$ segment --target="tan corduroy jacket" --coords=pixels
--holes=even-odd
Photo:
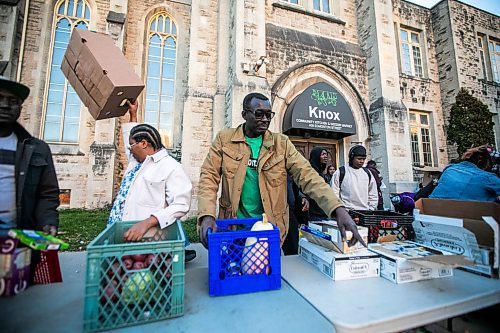
[[[279,227],[281,235],[282,244],[288,232],[289,218],[289,213],[287,201],[287,172],[291,175],[295,183],[299,185],[302,191],[316,201],[328,216],[332,216],[333,211],[343,204],[324,181],[297,150],[287,136],[277,133],[266,131],[258,159],[259,186],[264,210],[270,221]],[[215,218],[217,194],[220,182],[222,182],[222,191],[219,203],[219,219],[235,218],[239,203],[244,180],[250,155],[250,148],[244,139],[243,124],[236,128],[226,129],[218,133],[201,168],[198,196],[198,204],[199,224],[203,216],[211,216]]]

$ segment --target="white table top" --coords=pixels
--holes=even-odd
[[[282,264],[282,277],[288,283],[320,312],[334,324],[334,331],[341,333],[348,332],[389,332],[403,330],[423,325],[483,308],[500,302],[500,280],[483,277],[455,269],[453,277],[414,282],[403,284],[396,284],[382,278],[374,278],[334,282],[319,271],[314,266],[297,256],[283,257]]]
[[[183,316],[166,320],[109,331],[110,332],[229,332],[233,333],[246,332],[327,332],[332,331],[332,324],[287,284],[283,282],[280,290],[219,297],[210,297],[208,293],[208,274],[206,250],[199,244],[193,244],[199,255],[194,261],[186,265],[185,286],[185,310]],[[0,298],[0,332],[40,332],[81,332],[83,328],[83,304],[86,258],[86,252],[60,253],[60,260],[64,283],[33,286],[13,298]],[[302,316],[308,320],[299,320],[297,316]]]

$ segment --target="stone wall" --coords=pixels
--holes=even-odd
[[[457,53],[458,82],[459,88],[465,88],[470,91],[473,95],[486,104],[494,116],[494,121],[496,124],[496,146],[500,145],[500,131],[498,131],[500,119],[498,114],[500,110],[500,83],[494,82],[490,70],[489,59],[486,59],[487,69],[487,78],[483,79],[483,71],[480,59],[477,38],[479,34],[495,39],[496,41],[500,40],[500,17],[473,7],[465,5],[458,1],[449,1],[450,15],[453,28],[453,35],[454,47]],[[453,103],[455,98],[445,102]],[[449,109],[445,109],[446,116],[449,112]],[[484,57],[488,58],[487,53]]]
[[[20,50],[19,47],[22,36],[22,29],[25,17],[24,12],[24,1],[20,1],[19,6],[13,6],[2,4],[0,6],[0,72],[3,76],[8,77],[16,78]]]
[[[319,80],[338,83],[348,102],[358,110],[356,122],[362,126],[359,136],[338,142],[342,152],[351,140],[362,140],[369,147],[370,157],[378,162],[392,192],[408,191],[413,184],[409,138],[408,109],[432,113],[436,165],[443,166],[449,158],[455,157],[452,148],[447,150],[444,127],[446,116],[460,87],[466,87],[489,106],[496,122],[498,139],[500,131],[498,116],[500,85],[483,78],[476,38],[478,33],[499,39],[499,17],[453,0],[442,1],[431,10],[402,0],[341,0],[332,2],[332,15],[312,10],[312,1],[304,1],[298,6],[277,0],[220,1],[216,0],[93,0],[90,29],[110,34],[140,77],[144,79],[147,49],[147,25],[154,14],[164,10],[174,18],[178,31],[175,97],[175,121],[174,146],[181,144],[181,163],[195,186],[191,214],[196,214],[196,193],[200,168],[214,136],[220,129],[241,123],[241,103],[247,92],[258,91],[270,96],[281,113],[271,123],[272,130],[279,131],[287,99],[309,84]],[[72,189],[71,207],[94,207],[110,202],[120,183],[122,174],[127,165],[121,133],[121,123],[128,121],[128,117],[95,122],[86,109],[82,106],[80,124],[80,139],[78,144],[51,144],[61,189]],[[30,0],[25,44],[20,46],[24,6],[23,0],[13,14],[0,5],[0,45],[9,44],[9,49],[1,47],[0,62],[9,59],[8,75],[15,76],[18,55],[22,47],[24,53],[21,65],[21,82],[31,87],[31,94],[25,103],[20,122],[35,136],[41,136],[43,104],[47,86],[55,1]],[[424,61],[424,78],[417,78],[401,74],[399,52],[399,26],[416,29],[422,33],[422,57]],[[255,63],[260,56],[266,56],[271,62],[254,71]],[[279,95],[288,88],[289,97]],[[11,23],[14,16],[17,24],[14,28]],[[112,17],[124,18],[123,22]]]
[[[478,33],[498,39],[500,38],[500,18],[494,15],[453,0],[447,0],[440,3],[431,10],[433,28],[436,38],[435,42],[439,73],[439,80],[441,87],[441,95],[445,124],[457,93],[460,88],[465,88],[487,105],[492,113],[495,124],[496,145],[499,145],[500,130],[498,114],[500,93],[500,84],[493,82],[490,75],[485,81],[482,72],[482,67],[480,59],[477,38]],[[456,148],[452,144],[447,144],[449,159],[457,158]]]
[[[405,1],[393,0],[393,10],[394,20],[398,30],[396,35],[399,37],[399,27],[411,28],[420,33],[420,42],[423,71],[423,77],[421,78],[404,74],[401,70],[401,60],[398,56],[398,66],[400,69],[400,85],[401,99],[406,108],[413,111],[423,111],[431,114],[432,124],[432,140],[433,158],[434,166],[444,167],[448,164],[448,160],[446,148],[446,139],[444,131],[444,118],[441,103],[441,87],[439,83],[439,72],[438,63],[436,55],[436,45],[431,10]]]

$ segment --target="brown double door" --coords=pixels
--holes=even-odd
[[[297,149],[305,158],[309,160],[311,150],[316,147],[321,147],[327,150],[328,154],[328,161],[327,165],[333,165],[337,170],[337,146],[335,142],[329,141],[321,141],[313,139],[308,139],[296,138],[290,137],[290,139],[293,143]]]

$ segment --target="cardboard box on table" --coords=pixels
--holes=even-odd
[[[415,232],[415,241],[437,249],[441,249],[453,253],[463,255],[476,263],[474,266],[463,267],[464,270],[491,277],[499,277],[499,235],[500,205],[486,202],[428,199],[419,199],[415,205],[413,228]]]
[[[119,48],[115,45],[113,40],[108,35],[80,29],[74,29],[60,68],[71,85],[91,114],[96,120],[122,116],[127,112],[128,108],[127,102],[136,99],[144,88],[144,84],[135,73]]]
[[[337,226],[337,222],[332,220],[325,220],[310,222],[308,226],[301,226],[302,235],[311,242],[329,249],[342,253],[351,253],[364,248],[364,246],[359,242],[350,247],[347,243],[342,241],[342,237],[340,231]],[[368,228],[360,226],[357,226],[358,231],[362,239],[368,244]],[[346,231],[347,242],[352,239],[352,234],[350,231]]]
[[[456,267],[470,264],[471,262],[461,255],[456,255],[443,251],[433,249],[411,241],[396,241],[384,243],[372,243],[368,244],[368,248],[372,251],[380,254],[380,275],[385,278],[395,283],[404,283],[436,278],[448,277],[453,275],[453,268]]]
[[[306,238],[301,238],[299,242],[299,254],[303,259],[317,267],[324,275],[335,281],[375,277],[379,277],[380,273],[380,260],[379,255],[365,249],[359,250],[353,253],[344,254],[333,251],[310,242]]]
[[[17,248],[18,240],[2,234],[0,237],[0,296],[14,296],[27,288],[29,282],[30,276],[31,249],[27,248]]]

